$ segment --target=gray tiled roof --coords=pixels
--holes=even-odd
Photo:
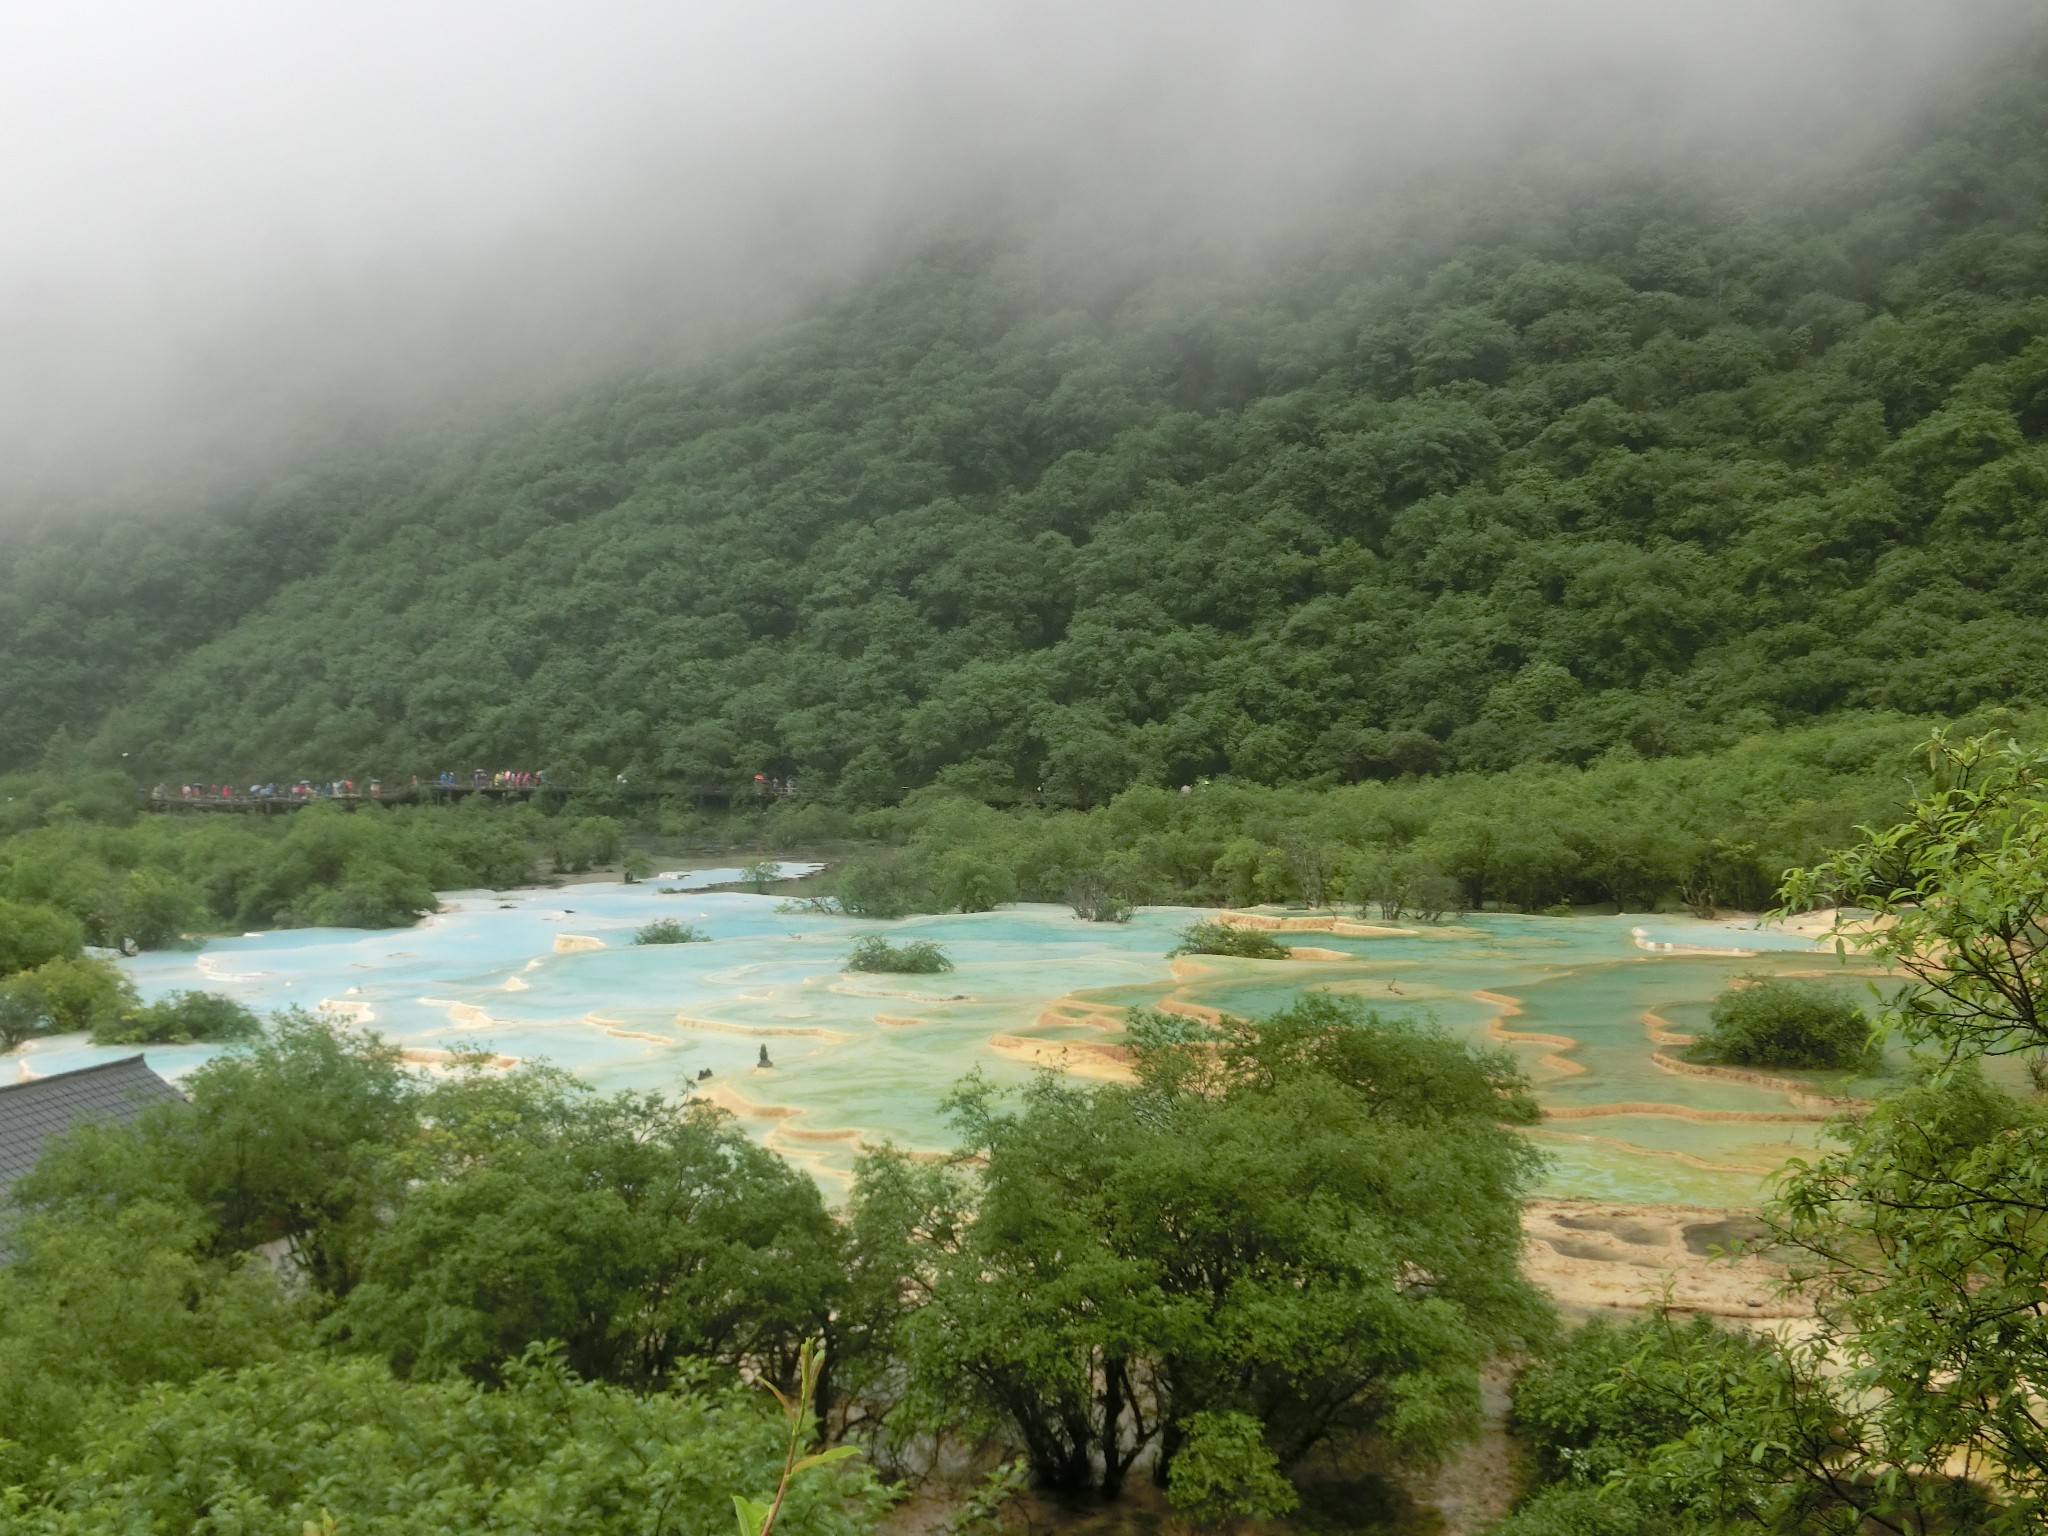
[[[128,1121],[152,1103],[182,1099],[177,1090],[147,1067],[142,1054],[86,1068],[0,1087],[0,1207],[11,1184],[36,1164],[46,1140],[88,1119]]]

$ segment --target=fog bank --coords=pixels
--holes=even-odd
[[[962,210],[1015,208],[1119,250],[1210,234],[1252,243],[1370,198],[1375,189],[1504,164],[1537,148],[1552,164],[1709,151],[1779,166],[1850,147],[1956,82],[2027,8],[1927,0],[1417,0],[1132,0],[1128,3],[755,0],[751,3],[420,3],[147,5],[129,2],[9,8],[0,40],[0,504],[22,513],[117,479],[229,478],[357,431],[381,432],[458,406],[702,354],[855,276]]]

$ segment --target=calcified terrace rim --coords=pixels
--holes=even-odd
[[[149,954],[124,963],[146,998],[190,986],[223,991],[258,1009],[329,1002],[414,1053],[487,1050],[500,1057],[557,1062],[600,1088],[693,1092],[733,1111],[748,1129],[841,1191],[861,1146],[884,1141],[935,1156],[954,1144],[941,1101],[970,1070],[1009,1085],[1047,1067],[1102,1081],[1128,1073],[1118,1036],[1126,1008],[1152,1005],[1198,1018],[1271,1011],[1306,987],[1328,988],[1388,1013],[1433,1020],[1457,1037],[1514,1054],[1549,1119],[1531,1132],[1553,1157],[1544,1190],[1555,1197],[1726,1206],[1751,1204],[1770,1169],[1815,1145],[1826,1113],[1860,1085],[1671,1072],[1657,1057],[1704,1021],[1705,1005],[1733,976],[1759,968],[1842,974],[1811,937],[1681,919],[1476,916],[1455,922],[1379,924],[1326,913],[1141,909],[1128,925],[1083,924],[1063,908],[1031,906],[886,924],[779,910],[772,896],[587,883],[573,888],[448,894],[443,911],[411,931],[295,930],[213,941],[203,953]],[[932,977],[852,977],[839,967],[855,936],[872,931],[936,940],[956,959],[956,971]],[[1315,938],[1286,962],[1166,954],[1188,921],[1216,919]],[[103,1055],[77,1037],[56,1037],[0,1062],[0,1078],[85,1064]],[[712,937],[703,945],[633,946],[633,931],[659,916],[689,922]],[[209,1046],[152,1049],[151,1065],[175,1078],[213,1054]]]

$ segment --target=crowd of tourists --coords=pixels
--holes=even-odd
[[[503,770],[495,772],[480,767],[472,770],[468,787],[475,790],[530,790],[546,787],[547,781],[545,772],[518,770]],[[437,788],[454,789],[463,787],[461,778],[455,771],[444,771],[437,777]]]
[[[158,802],[207,803],[306,801],[319,799],[412,798],[422,786],[416,774],[405,785],[389,785],[375,776],[361,785],[349,777],[326,781],[300,780],[282,785],[276,781],[241,786],[230,783],[191,782],[178,785],[175,790],[166,783],[157,783],[151,797]],[[545,772],[521,770],[493,771],[479,767],[466,776],[448,770],[439,774],[433,787],[445,790],[531,791],[547,787]]]
[[[227,783],[157,784],[152,793],[153,801],[210,804],[249,802],[298,802],[329,799],[414,799],[422,789],[452,793],[479,792],[526,795],[549,788],[548,775],[543,771],[518,769],[492,770],[480,766],[467,773],[444,769],[425,787],[416,774],[403,785],[372,778],[362,785],[345,777],[323,782],[303,779],[284,785],[274,781],[243,786]],[[793,797],[797,792],[797,778],[753,774],[753,792],[763,799]],[[622,788],[627,784],[627,776],[621,772],[614,782]]]
[[[372,778],[364,791],[353,780],[345,778],[317,783],[304,779],[282,786],[275,782],[238,786],[233,784],[189,783],[180,785],[175,794],[161,782],[153,789],[152,798],[158,800],[177,799],[186,802],[302,800],[334,798],[354,798],[366,792],[373,797],[383,794],[382,780]]]

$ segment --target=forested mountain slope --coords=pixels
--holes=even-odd
[[[1771,725],[1855,707],[1937,713],[2048,698],[2048,55],[2032,56],[1943,123],[1826,188],[1750,197],[1682,182],[1554,192],[1315,256],[1257,284],[1090,284],[995,241],[942,247],[717,372],[640,381],[414,462],[365,463],[282,483],[212,517],[43,533],[5,548],[0,571],[0,767],[35,761],[58,729],[152,777],[420,771],[486,761],[692,780],[789,773],[859,798],[941,777],[991,795],[1023,789],[1090,803],[1129,784],[1227,772],[1268,782],[1589,758],[1621,742],[1647,754],[1708,749]]]

